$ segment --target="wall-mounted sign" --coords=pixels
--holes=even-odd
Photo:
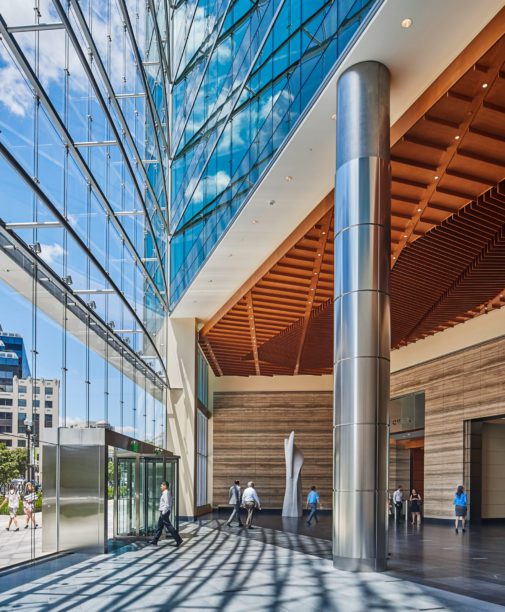
[[[391,400],[389,406],[389,415],[390,433],[398,433],[406,431],[424,429],[425,401],[424,392],[421,392],[397,398]]]

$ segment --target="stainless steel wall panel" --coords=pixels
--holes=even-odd
[[[388,162],[384,159],[374,156],[370,157],[361,157],[352,159],[340,165],[336,177],[335,204],[335,227],[343,229],[356,225],[369,223],[386,225],[390,222],[383,208],[379,206],[380,199],[389,192],[389,184],[384,179],[388,172]],[[346,202],[355,202],[356,206],[348,206]]]
[[[60,551],[78,549],[86,549],[96,553],[104,552],[106,540],[105,519],[105,504],[106,484],[105,480],[106,458],[105,447],[100,445],[60,445],[60,508],[59,547]]]
[[[346,262],[345,266],[336,266],[334,291],[337,298],[348,292],[369,290],[389,293],[389,273],[384,271],[389,261],[389,253],[381,251],[381,247],[387,242],[385,226],[369,224],[363,224],[350,227],[339,233],[334,242],[335,250],[335,261]]]

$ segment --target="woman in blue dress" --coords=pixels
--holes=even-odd
[[[462,530],[465,534],[465,526],[467,510],[467,496],[462,485],[458,485],[456,493],[453,502],[455,509],[455,531],[458,535],[458,529],[459,519],[462,523]]]

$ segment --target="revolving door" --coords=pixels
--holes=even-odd
[[[160,484],[164,481],[168,482],[170,492],[172,496],[172,507],[171,520],[176,527],[178,526],[178,464],[176,458],[156,455],[142,455],[124,452],[115,449],[113,456],[108,458],[114,462],[114,505],[113,538],[152,536],[155,532],[159,516]]]

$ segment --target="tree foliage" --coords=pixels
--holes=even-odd
[[[8,448],[4,443],[0,443],[0,484],[8,484],[12,479],[24,477],[26,470],[27,456],[26,449],[20,448]]]

